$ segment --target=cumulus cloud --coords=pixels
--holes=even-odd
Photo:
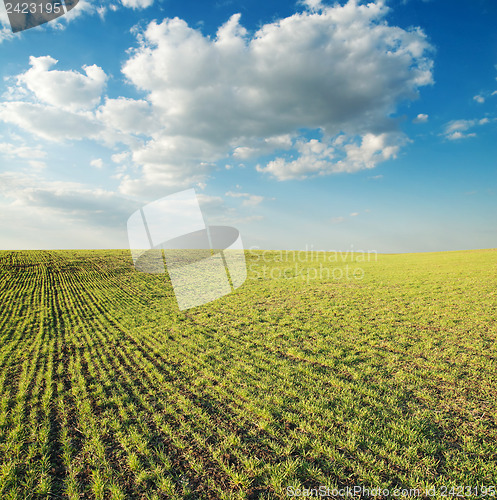
[[[413,121],[413,123],[424,123],[428,122],[429,116],[430,115],[424,114],[418,114],[416,118]]]
[[[138,33],[138,44],[121,68],[127,80],[145,95],[142,99],[118,98],[101,101],[107,79],[105,72],[97,66],[84,67],[82,71],[58,71],[53,68],[57,61],[49,56],[31,59],[31,68],[19,76],[18,83],[29,95],[0,105],[0,118],[42,137],[54,140],[89,137],[109,144],[124,143],[137,170],[122,177],[122,193],[137,195],[151,194],[162,188],[204,183],[215,163],[229,158],[241,160],[274,154],[278,157],[257,169],[282,180],[374,168],[379,162],[395,157],[407,139],[398,130],[393,116],[400,102],[417,98],[420,87],[432,83],[430,45],[420,29],[406,30],[388,25],[385,20],[388,9],[381,0],[362,5],[352,0],[345,5],[325,6],[315,0],[305,0],[305,11],[263,26],[254,33],[249,33],[241,24],[240,14],[235,14],[219,28],[215,37],[208,37],[177,18],[150,23],[143,33]],[[145,7],[150,1],[122,1],[128,7]],[[321,139],[303,139],[302,130],[318,133]]]
[[[0,120],[13,124],[41,138],[52,141],[57,141],[87,138],[99,138],[106,127],[105,123],[96,117],[93,110],[100,102],[107,80],[105,72],[99,67],[95,65],[83,67],[83,73],[75,71],[60,71],[52,68],[59,62],[50,56],[33,57],[29,60],[30,68],[15,78],[16,86],[10,87],[5,96],[8,99],[0,104]]]
[[[335,173],[351,173],[366,169],[374,168],[380,162],[396,157],[399,150],[407,140],[402,133],[385,133],[377,135],[370,133],[360,136],[351,138],[345,135],[340,135],[329,142],[325,142],[314,139],[309,141],[301,140],[297,142],[296,149],[299,155],[297,159],[291,161],[281,157],[271,161],[265,166],[257,166],[258,171],[268,173],[280,180],[303,179],[315,175],[323,175]]]
[[[485,102],[485,98],[481,95],[475,95],[473,98],[477,103],[482,104]]]
[[[319,14],[303,13],[264,26],[251,38],[239,24],[240,14],[235,15],[219,30],[215,40],[208,39],[179,19],[166,19],[161,24],[151,23],[144,34],[142,45],[124,66],[123,72],[137,87],[147,92],[154,105],[162,109],[167,122],[175,131],[223,142],[234,138],[251,137],[267,137],[294,132],[298,128],[324,128],[332,136],[345,128],[363,128],[371,125],[371,121],[383,123],[401,99],[416,98],[418,86],[431,83],[431,62],[424,55],[428,45],[422,32],[389,27],[379,22],[387,11],[380,3],[362,6],[350,1],[346,6],[329,8]]]
[[[128,134],[137,135],[150,135],[158,128],[150,104],[144,100],[129,99],[121,97],[117,99],[107,99],[104,105],[99,108],[96,114],[97,118],[109,128]]]
[[[85,74],[74,71],[60,71],[52,69],[59,61],[49,56],[36,57],[30,56],[30,62],[31,68],[18,77],[19,82],[27,87],[39,101],[64,109],[70,110],[91,109],[99,103],[106,83],[107,77],[103,69],[95,65],[83,67]]]
[[[345,6],[323,7],[312,1],[312,9],[264,26],[251,37],[241,25],[239,14],[233,16],[219,29],[215,39],[207,38],[178,18],[151,23],[143,34],[140,46],[122,68],[129,81],[147,94],[147,98],[160,113],[162,123],[169,133],[208,141],[221,155],[230,149],[235,159],[246,159],[279,147],[270,141],[285,137],[284,149],[291,147],[291,139],[302,129],[321,129],[328,139],[345,132],[349,139],[360,137],[361,147],[350,144],[346,153],[352,164],[333,166],[332,157],[321,152],[315,160],[305,166],[290,163],[282,159],[259,169],[272,173],[279,178],[295,177],[291,171],[325,173],[371,168],[378,160],[391,158],[401,142],[390,118],[399,101],[416,98],[420,86],[432,83],[431,61],[428,55],[430,47],[421,30],[408,31],[386,25],[383,21],[387,9],[381,2],[365,5],[349,2]],[[368,148],[374,137],[388,148],[385,153],[377,151],[373,160]],[[301,140],[293,144],[301,148]]]

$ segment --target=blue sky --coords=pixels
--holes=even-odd
[[[497,247],[497,5],[494,0],[340,2],[226,1],[213,2],[134,0],[105,2],[83,0],[65,18],[13,35],[2,10],[0,86],[0,249],[70,248],[126,248],[126,220],[139,206],[180,190],[195,187],[208,223],[236,226],[241,232],[246,248],[347,250],[351,248],[382,252],[413,252]]]

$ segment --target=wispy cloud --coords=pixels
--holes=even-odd
[[[263,196],[255,195],[247,193],[229,191],[225,193],[226,196],[234,198],[244,198],[242,205],[248,207],[253,207],[259,205],[265,199]]]
[[[485,117],[481,119],[474,119],[470,120],[464,119],[458,120],[454,120],[446,124],[445,129],[442,135],[449,140],[458,140],[463,139],[472,138],[477,136],[476,132],[470,131],[480,126],[486,125],[492,121],[491,119]]]

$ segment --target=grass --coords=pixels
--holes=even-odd
[[[247,252],[248,280],[232,294],[198,308],[179,312],[167,275],[149,275],[135,272],[127,251],[0,252],[0,497],[7,499],[50,498],[89,499],[168,498],[287,498],[287,488],[347,487],[416,488],[423,490],[469,486],[481,496],[481,488],[497,485],[497,250],[403,255],[384,255]]]

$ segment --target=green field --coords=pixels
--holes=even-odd
[[[297,488],[337,487],[430,488],[472,487],[479,498],[485,495],[474,488],[497,486],[497,250],[397,255],[288,254],[247,251],[248,279],[237,291],[209,304],[180,313],[167,275],[154,276],[135,272],[128,251],[106,251],[0,252],[1,347],[0,354],[0,495],[1,499],[54,498],[87,499],[170,498],[285,498]]]

